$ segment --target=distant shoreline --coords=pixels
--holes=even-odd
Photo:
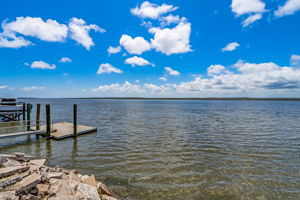
[[[300,98],[256,98],[238,97],[218,98],[214,97],[202,98],[153,98],[133,97],[84,97],[64,98],[44,98],[26,97],[20,97],[17,99],[94,99],[113,100],[249,100],[268,101],[300,101]]]

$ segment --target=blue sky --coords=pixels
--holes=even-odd
[[[255,97],[300,97],[300,27],[300,0],[239,0],[207,1],[159,0],[149,1],[117,0],[103,1],[97,0],[75,1],[46,1],[29,0],[25,1],[3,1],[0,11],[2,26],[0,33],[0,96],[57,97],[102,97],[106,96],[171,97],[234,97],[242,96]]]

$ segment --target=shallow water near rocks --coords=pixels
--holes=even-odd
[[[98,180],[103,180],[114,192],[125,199],[162,199],[247,200],[256,200],[276,199],[295,200],[300,199],[300,102],[294,101],[182,101],[130,100],[61,99],[29,99],[25,102],[42,104],[42,116],[45,116],[43,104],[51,103],[52,121],[72,121],[72,103],[78,103],[78,123],[97,127],[99,132],[81,136],[76,139],[67,139],[59,141],[23,137],[14,139],[0,140],[0,153],[5,153],[18,151],[47,159],[47,165],[53,166],[57,165],[69,169],[77,169],[84,174],[95,174]]]

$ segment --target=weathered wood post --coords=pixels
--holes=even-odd
[[[40,111],[41,105],[39,104],[37,104],[36,111],[36,130],[40,130]]]
[[[30,115],[31,113],[31,104],[27,104],[27,131],[29,131],[31,127],[30,126],[31,122],[30,124],[31,117]]]
[[[48,103],[46,106],[46,136],[49,137],[50,137],[51,133],[50,135],[51,129],[51,119],[50,106]]]
[[[77,134],[77,104],[74,104],[73,107],[73,135],[76,136]]]
[[[26,119],[26,103],[23,103],[23,108],[22,113],[23,111],[22,115],[23,113],[23,121],[27,120]]]

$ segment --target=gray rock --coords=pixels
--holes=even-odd
[[[102,195],[101,198],[103,200],[118,200],[116,198],[106,195]]]
[[[76,196],[81,198],[85,198],[93,200],[101,200],[97,191],[97,188],[87,184],[82,183],[78,183],[76,192]]]
[[[27,192],[34,187],[39,183],[40,183],[41,177],[39,174],[34,173],[29,176],[28,176],[22,180],[22,181],[17,184],[17,188],[16,193],[17,195],[23,193],[23,192]]]
[[[28,170],[30,168],[27,166],[17,166],[19,167],[14,167],[0,168],[0,178],[8,176],[15,174],[20,171],[23,172]]]
[[[18,196],[15,195],[15,191],[9,191],[5,192],[1,192],[0,195],[0,199],[3,200],[18,200],[19,199]]]

